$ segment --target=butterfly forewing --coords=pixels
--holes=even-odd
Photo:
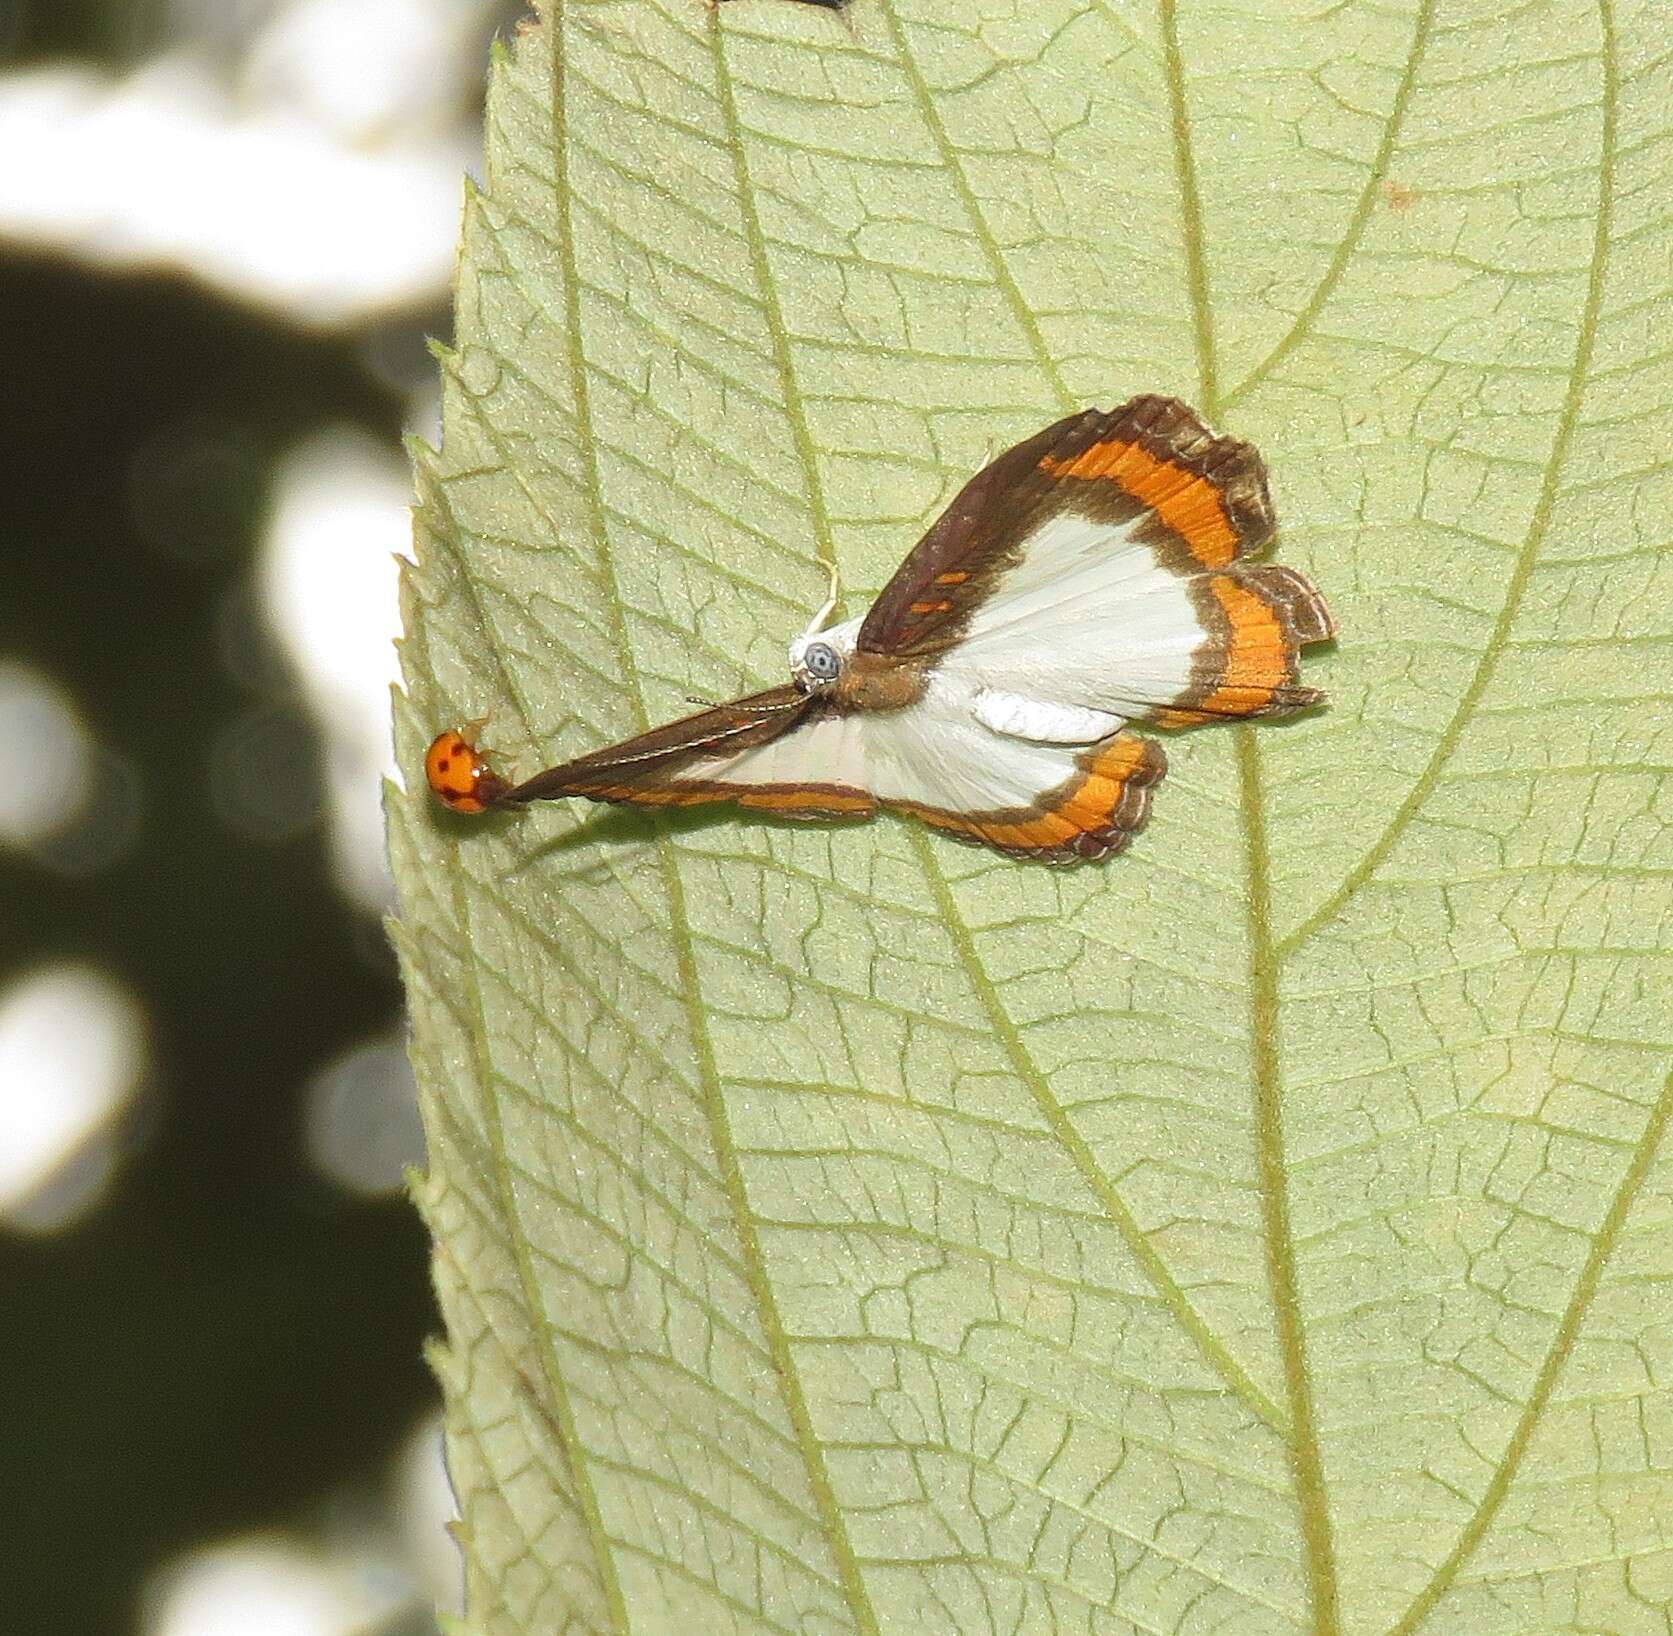
[[[874,806],[862,787],[840,783],[847,772],[863,773],[854,754],[837,751],[842,720],[792,686],[780,686],[705,710],[543,772],[507,790],[496,804],[508,807],[539,799],[579,795],[601,801],[661,806],[729,799],[809,818],[869,816]]]
[[[974,695],[979,716],[995,718],[981,703],[992,695],[1037,702],[1033,716],[1049,723],[1103,711],[1111,731],[1126,719],[1154,719],[1169,725],[1302,708],[1323,696],[1297,685],[1299,646],[1328,636],[1333,628],[1321,598],[1295,570],[1250,565],[1240,559],[1269,541],[1274,517],[1262,463],[1251,445],[1214,434],[1178,400],[1143,396],[1107,414],[1092,410],[1059,423],[999,458],[965,489],[892,580],[862,628],[904,658],[932,654],[944,683]],[[1030,712],[1012,707],[1010,717],[1027,722]]]

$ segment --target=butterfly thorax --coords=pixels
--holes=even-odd
[[[854,653],[844,664],[840,675],[826,695],[839,711],[899,711],[917,703],[927,690],[929,667],[923,661],[862,652]]]
[[[792,680],[802,695],[818,699],[836,714],[900,711],[920,701],[928,685],[929,660],[864,650],[859,647],[860,618],[856,618],[822,630],[817,621],[790,645],[788,656]]]

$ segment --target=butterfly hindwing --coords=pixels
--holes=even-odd
[[[863,787],[863,768],[841,718],[791,686],[780,686],[705,710],[543,772],[507,790],[497,804],[511,807],[536,799],[570,796],[655,807],[729,800],[792,817],[821,820],[870,817],[876,807]]]
[[[1300,647],[1332,637],[1335,624],[1321,596],[1305,576],[1283,565],[1241,565],[1227,572],[1204,575],[1190,582],[1191,599],[1208,637],[1196,652],[1187,685],[1173,704],[1151,710],[1151,718],[1168,727],[1190,726],[1216,720],[1284,714],[1324,702],[1322,691],[1298,684]]]
[[[910,815],[951,836],[1020,857],[1067,863],[1100,859],[1124,848],[1148,820],[1151,791],[1166,772],[1166,759],[1159,743],[1128,733],[1116,733],[1091,744],[1051,743],[996,733],[975,718],[949,709],[932,692],[920,703],[902,711],[865,717],[864,733],[869,785],[880,806]]]

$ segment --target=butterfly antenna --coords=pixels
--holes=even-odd
[[[829,594],[826,601],[805,630],[802,638],[804,642],[822,630],[840,602],[841,596],[840,570],[834,558],[827,566],[830,585]]]

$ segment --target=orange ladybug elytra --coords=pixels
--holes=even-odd
[[[482,813],[495,805],[507,788],[505,781],[491,770],[486,756],[461,732],[450,730],[439,734],[428,748],[425,759],[425,770],[430,789],[437,799],[454,811],[470,814]]]

